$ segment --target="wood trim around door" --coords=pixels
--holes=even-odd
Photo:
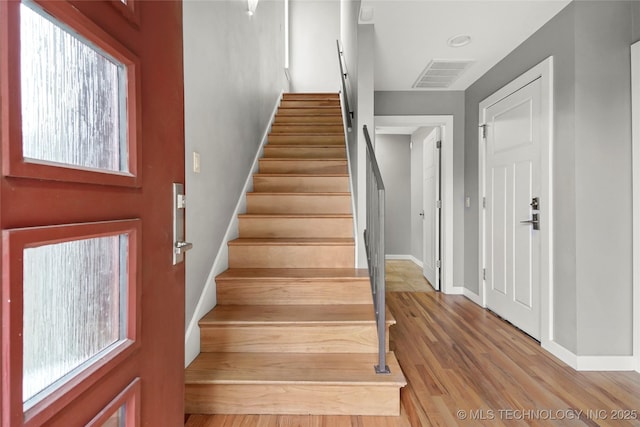
[[[541,271],[540,278],[541,296],[540,300],[541,310],[540,316],[541,322],[541,346],[548,350],[549,344],[553,345],[553,247],[552,243],[553,233],[553,196],[552,189],[553,179],[552,175],[553,117],[554,106],[553,101],[553,57],[549,57],[509,83],[484,100],[479,105],[479,125],[484,124],[486,120],[485,113],[487,108],[537,79],[542,82],[541,117],[541,200],[545,202],[545,226],[541,228]],[[486,298],[485,281],[483,277],[483,268],[485,268],[485,210],[481,201],[478,205],[479,227],[479,266],[478,277],[481,305],[486,308]],[[485,152],[486,142],[480,128],[478,140],[478,167],[479,201],[486,195],[484,178],[486,166]]]

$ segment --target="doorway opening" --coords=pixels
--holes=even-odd
[[[438,225],[440,240],[437,246],[438,251],[434,253],[434,262],[439,260],[439,278],[430,283],[436,288],[447,294],[461,294],[461,289],[455,288],[453,282],[453,115],[439,115],[437,116],[375,116],[375,129],[384,129],[385,133],[412,134],[421,127],[424,135],[413,138],[413,148],[417,142],[423,142],[425,137],[429,136],[434,129],[438,129],[440,134],[437,139],[441,141],[441,166],[438,172],[440,178],[438,183],[441,187],[439,214],[434,213],[434,219],[440,219]],[[423,221],[419,215],[424,207],[417,209],[412,209],[411,213],[413,222],[413,215]],[[424,255],[421,260],[413,256],[414,262],[424,268]],[[436,205],[434,198],[434,208]]]

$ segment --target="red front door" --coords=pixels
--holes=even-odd
[[[0,0],[0,132],[1,142],[0,225],[2,230],[0,366],[2,378],[0,426],[181,426],[183,422],[184,307],[184,264],[173,265],[173,242],[172,182],[184,183],[183,73],[182,68],[182,10],[180,1],[38,1]]]

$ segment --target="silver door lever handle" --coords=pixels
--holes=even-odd
[[[180,255],[193,248],[193,244],[188,242],[176,242],[175,247],[175,251],[177,255]]]
[[[534,213],[533,215],[532,213],[532,219],[530,220],[520,221],[521,224],[532,224],[534,230],[539,230],[539,223],[538,214]]]

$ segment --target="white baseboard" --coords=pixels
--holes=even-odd
[[[447,295],[464,295],[464,288],[459,286],[455,286],[448,289],[443,289],[443,293]]]
[[[423,268],[423,262],[418,260],[417,258],[412,255],[392,254],[387,254],[386,256],[385,254],[385,259],[390,260],[407,260],[411,261],[421,268]]]
[[[198,325],[199,320],[208,312],[217,305],[215,277],[227,269],[228,269],[228,241],[232,240],[238,237],[238,214],[246,211],[246,193],[252,189],[253,180],[252,179],[254,173],[258,171],[259,164],[259,160],[262,155],[264,146],[267,142],[270,129],[273,122],[283,95],[281,91],[266,127],[244,185],[220,246],[213,263],[209,274],[193,315],[189,322],[185,335],[185,367],[189,365],[200,353],[200,331]]]
[[[554,341],[546,341],[541,343],[541,347],[550,353],[557,358],[571,367],[577,370],[578,364],[578,356],[564,347]]]
[[[423,262],[419,260],[412,255],[410,255],[410,260],[412,261],[421,268],[423,268]]]
[[[575,354],[554,341],[548,341],[541,344],[542,348],[546,350],[553,355],[577,371],[635,371],[636,364],[633,356],[580,356]]]
[[[463,295],[479,306],[483,307],[482,300],[482,298],[477,294],[464,287],[462,287],[463,291]]]
[[[582,371],[635,371],[635,361],[633,356],[578,356],[578,363],[577,370]]]

